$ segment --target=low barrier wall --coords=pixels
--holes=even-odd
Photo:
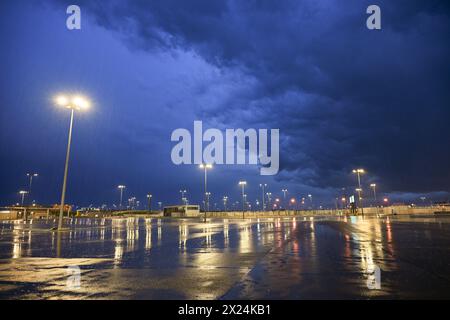
[[[332,210],[330,209],[326,209],[322,210],[285,210],[263,211],[247,211],[243,213],[242,211],[231,211],[207,212],[207,217],[214,218],[225,217],[238,218],[247,217],[245,218],[270,217],[297,216],[319,216],[352,214],[351,210],[345,209]],[[431,215],[437,212],[448,213],[450,214],[450,207],[446,206],[420,207],[400,206],[393,206],[389,207],[371,207],[363,208],[364,215],[411,215],[418,214]],[[356,215],[362,215],[362,210],[358,208]],[[202,216],[205,213],[201,213]]]
[[[271,217],[296,216],[309,216],[348,215],[352,214],[350,210],[346,209],[341,209],[335,210],[326,209],[322,210],[285,210],[263,211],[246,211],[243,215],[243,211],[225,211],[207,212],[206,216],[209,218],[242,218],[243,216],[246,218]],[[363,209],[365,215],[432,215],[436,213],[445,213],[450,214],[450,206],[415,207],[407,206],[391,206],[389,207],[368,207]],[[162,216],[162,212],[156,212],[138,211],[124,211],[122,212],[101,212],[93,213],[86,217],[104,217],[142,215],[146,214],[150,217],[155,217]],[[55,217],[59,212],[57,209],[43,208],[41,209],[27,210],[27,219],[51,218]],[[15,220],[24,218],[24,212],[20,210],[5,210],[0,212],[0,220]],[[361,210],[356,211],[356,215],[361,215]],[[204,212],[199,215],[203,216]]]

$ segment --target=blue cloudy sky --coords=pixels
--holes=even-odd
[[[209,188],[216,203],[226,194],[234,201],[239,200],[238,180],[248,180],[248,197],[252,202],[260,196],[259,183],[267,183],[273,195],[281,195],[281,188],[288,188],[290,196],[301,197],[311,193],[317,203],[331,206],[336,196],[356,186],[352,168],[363,167],[368,171],[363,180],[365,190],[369,183],[377,183],[381,194],[389,195],[393,201],[415,201],[424,194],[437,200],[448,199],[450,176],[450,44],[450,6],[448,1],[364,1],[302,0],[282,1],[201,1],[197,0],[135,1],[67,1],[9,0],[0,2],[0,34],[2,42],[0,53],[0,161],[1,167],[0,204],[7,205],[18,201],[18,190],[27,188],[26,172],[37,171],[40,175],[34,184],[33,198],[42,203],[57,203],[60,195],[69,117],[69,113],[54,106],[52,99],[58,92],[80,92],[90,97],[94,104],[89,112],[76,114],[67,201],[81,206],[118,203],[117,184],[127,185],[126,197],[135,196],[143,201],[149,191],[157,202],[174,203],[178,201],[180,188],[187,188],[190,201],[197,204],[202,196],[202,172],[195,166],[175,166],[170,159],[172,130],[179,128],[192,129],[194,120],[202,120],[205,128],[280,128],[280,173],[272,177],[261,177],[256,166],[216,166],[209,174]],[[376,3],[382,8],[382,31],[369,31],[366,27],[366,7]],[[80,5],[82,12],[82,30],[70,31],[66,28],[66,7],[71,4]]]

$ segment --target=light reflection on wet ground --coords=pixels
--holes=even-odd
[[[72,219],[68,225],[69,231],[61,233],[51,232],[54,221],[0,222],[0,299],[77,299],[82,298],[101,299],[293,299],[450,298],[450,218],[376,217],[288,217],[282,218],[251,220],[229,219],[214,219],[204,223],[194,219],[175,220],[134,218],[116,219]],[[81,271],[80,288],[68,287],[68,266],[78,266]],[[381,272],[379,280],[376,276],[377,269]]]

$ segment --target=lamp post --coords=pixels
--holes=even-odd
[[[313,204],[312,195],[310,194],[308,194],[308,198],[310,199],[311,211],[313,208]]]
[[[260,184],[260,186],[262,189],[262,211],[266,210],[265,209],[265,187],[267,187],[267,184]]]
[[[364,174],[365,172],[365,170],[363,169],[354,169],[352,172],[357,175],[358,184],[358,188],[361,188],[361,180],[360,175]]]
[[[245,187],[247,183],[246,181],[239,181],[239,184],[242,188],[242,204],[243,216],[243,220],[245,217]]]
[[[29,177],[29,190],[28,190],[30,205],[32,201],[31,197],[31,193],[32,183],[33,177],[38,177],[38,173],[26,173],[27,177]]]
[[[362,188],[356,188],[355,190],[358,194],[358,204],[359,206],[362,210],[362,214],[363,214],[362,201],[361,192],[362,194]]]
[[[209,212],[210,208],[210,198],[211,194],[210,192],[206,192],[206,201],[207,209]]]
[[[24,198],[27,193],[28,195],[28,191],[21,190],[22,191],[19,191],[20,196],[21,194],[21,205],[23,208],[24,202]]]
[[[340,195],[342,203],[342,209],[346,208],[345,207],[345,203],[347,200],[346,189],[344,186],[342,189],[341,187],[342,194]]]
[[[342,209],[345,209],[346,203],[346,198],[344,197],[341,198],[342,204]]]
[[[150,213],[151,211],[151,204],[152,194],[148,193],[150,194],[147,194],[148,204],[148,209]]]
[[[287,189],[282,189],[283,195],[283,206],[286,206],[286,195],[288,191]]]
[[[273,193],[270,192],[266,193],[266,194],[268,201],[268,206],[270,209],[271,205],[271,198],[272,194]]]
[[[120,191],[120,203],[119,208],[122,209],[123,192],[123,190],[127,187],[124,185],[118,185],[118,187],[117,187]]]
[[[361,208],[361,213],[364,214],[363,208],[361,204],[361,200],[362,200],[361,196],[362,192],[361,183],[361,178],[360,176],[365,173],[365,170],[363,169],[354,169],[352,172],[357,175],[358,186],[359,187],[357,188],[361,190],[358,192],[358,195],[359,199],[358,204]]]
[[[60,211],[58,223],[58,231],[62,230],[63,215],[67,180],[70,152],[71,145],[74,114],[75,110],[80,111],[88,109],[90,106],[90,102],[84,98],[79,96],[68,97],[68,96],[61,95],[56,98],[55,102],[58,106],[67,108],[71,110],[70,122],[66,155],[64,174],[61,196]]]
[[[131,210],[135,210],[137,205],[136,197],[132,196],[134,197],[132,197],[128,199],[129,207],[128,209]]]
[[[295,209],[296,199],[295,198],[291,198],[291,200],[290,201],[293,208],[294,211]]]
[[[185,193],[187,193],[187,190],[183,189],[184,190],[180,190],[182,203],[185,205],[186,205],[186,202]]]
[[[374,198],[375,206],[376,204],[377,199],[376,194],[376,185],[377,184],[373,183],[371,184],[370,185],[370,186],[373,190]]]
[[[207,207],[209,207],[209,205],[207,202],[207,171],[208,169],[212,169],[212,165],[210,164],[203,163],[199,165],[199,168],[204,170],[204,212],[204,222],[206,222],[206,217]]]
[[[228,198],[229,197],[225,196],[223,198],[224,211],[227,211],[227,204]]]
[[[421,196],[420,198],[422,201],[422,206],[425,206],[425,202],[426,198],[425,196]]]

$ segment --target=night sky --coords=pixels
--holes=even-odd
[[[27,188],[27,171],[41,174],[33,183],[33,198],[39,203],[53,204],[59,202],[70,112],[55,106],[52,98],[60,92],[82,93],[92,99],[93,105],[88,112],[76,113],[66,202],[83,206],[119,203],[118,183],[128,186],[124,197],[136,196],[143,203],[148,191],[165,204],[180,202],[180,188],[187,189],[190,203],[200,203],[203,190],[203,173],[196,165],[172,165],[170,134],[177,128],[193,129],[193,120],[202,120],[205,128],[280,128],[280,173],[274,176],[260,176],[258,166],[216,166],[209,173],[209,190],[212,194],[211,207],[227,194],[231,202],[240,200],[239,180],[248,180],[248,200],[253,203],[260,195],[259,183],[267,183],[275,198],[285,187],[297,198],[312,194],[317,204],[331,206],[343,187],[350,194],[357,184],[351,169],[362,167],[368,171],[363,177],[364,190],[371,183],[377,183],[380,196],[388,195],[392,201],[418,202],[423,195],[436,201],[449,199],[450,170],[450,3],[446,1],[421,0],[283,1],[199,1],[195,0],[133,1],[5,1],[0,1],[0,122],[0,205],[9,205],[19,201],[18,191]],[[82,14],[82,30],[69,31],[66,27],[66,7],[71,4],[80,5]],[[382,12],[382,30],[367,30],[366,25],[366,7],[372,4],[380,5]]]

